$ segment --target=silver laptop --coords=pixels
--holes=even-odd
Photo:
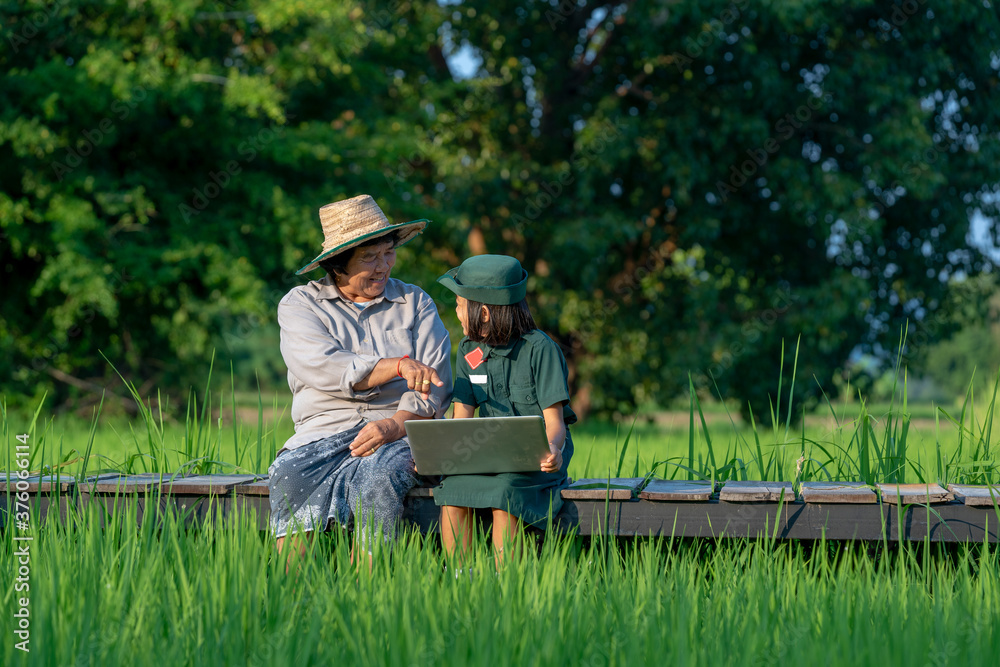
[[[411,420],[404,422],[417,470],[422,475],[441,475],[539,471],[541,462],[549,453],[543,418],[539,416],[483,417],[482,418]]]

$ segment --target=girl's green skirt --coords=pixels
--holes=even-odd
[[[550,508],[554,517],[562,507],[561,489],[568,487],[567,469],[573,453],[572,440],[568,431],[563,454],[563,463],[559,473],[545,473],[541,472],[458,475],[447,476],[433,492],[434,501],[439,506],[450,506],[501,509],[521,519],[525,524],[540,528],[545,527]]]

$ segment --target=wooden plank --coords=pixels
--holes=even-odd
[[[562,499],[589,500],[630,500],[638,493],[644,482],[644,478],[617,478],[603,479],[589,478],[575,481],[568,488],[561,490]]]
[[[235,491],[237,495],[259,496],[269,496],[269,489],[267,477],[264,477],[259,480],[254,482],[246,483],[235,486]]]
[[[197,476],[171,478],[165,476],[161,484],[164,494],[182,494],[207,496],[212,495],[227,495],[238,485],[256,481],[262,479],[262,475],[199,475]]]
[[[81,493],[123,493],[127,494],[140,493],[148,493],[159,484],[161,479],[167,479],[167,477],[158,473],[148,473],[133,475],[125,475],[117,473],[111,473],[85,479],[79,486]]]
[[[659,480],[651,480],[638,496],[642,499],[657,501],[706,501],[710,499],[714,491],[714,483],[709,481]]]
[[[216,518],[224,517],[230,514],[232,499],[225,493],[214,492],[209,495],[175,493],[169,495],[165,494],[161,497],[164,511],[173,511],[176,517],[183,520],[183,524],[187,526],[212,525]]]
[[[883,483],[878,485],[883,501],[892,504],[927,504],[928,498],[931,504],[947,502],[954,500],[954,495],[937,484],[891,484]]]
[[[17,492],[16,486],[19,481],[27,482],[30,483],[33,478],[37,480],[37,476],[30,476],[24,480],[20,480],[16,472],[8,472],[4,471],[0,473],[0,493],[4,493],[8,491],[11,493]]]
[[[807,503],[834,503],[869,504],[877,502],[877,497],[873,490],[866,484],[862,482],[803,482],[800,493],[803,501]]]
[[[997,543],[1000,539],[994,508],[955,502],[940,504],[932,512],[914,503],[903,509],[882,503],[866,504],[836,503],[784,503],[778,512],[778,504],[762,502],[722,502],[713,499],[705,502],[629,500],[617,502],[602,499],[565,502],[556,522],[560,528],[577,529],[581,535],[612,535],[620,537],[640,538],[654,535],[699,538],[737,538],[775,536],[779,539],[899,540],[949,542]],[[212,510],[221,503],[228,503],[232,512],[253,514],[260,530],[267,530],[270,505],[266,495],[236,494],[235,498],[114,494],[86,493],[81,498],[81,503],[99,503],[111,514],[117,514],[127,507],[136,508],[135,519],[141,522],[148,512],[155,521],[161,521],[166,512],[182,511],[187,526],[207,525],[217,514]],[[404,516],[426,531],[435,530],[441,512],[430,497],[408,497],[404,504]],[[42,521],[68,520],[68,514],[62,505],[73,502],[73,495],[36,494],[29,500]],[[0,493],[0,528],[10,521],[9,495]],[[103,526],[109,517],[102,511],[96,516]]]
[[[127,512],[136,521],[135,525],[139,526],[148,514],[160,525],[165,500],[155,492],[155,487],[149,487],[146,492],[133,490],[137,485],[122,484],[117,492],[112,484],[111,491],[95,491],[92,484],[88,486],[84,481],[76,487],[80,490],[78,508],[92,519],[96,519],[103,528],[108,525],[113,518]]]
[[[769,503],[731,503],[714,500],[702,503],[680,502],[654,502],[640,499],[632,502],[610,503],[587,501],[567,501],[560,513],[560,526],[577,527],[580,535],[599,534],[640,538],[655,536],[718,538],[776,537],[781,540],[792,539],[814,540],[827,539],[887,541],[894,542],[898,540],[921,541],[927,537],[933,542],[998,542],[998,526],[993,508],[967,506],[960,503],[948,503],[937,506],[933,512],[912,504],[904,509],[880,503],[868,504],[834,504],[784,503],[778,513],[778,505]]]
[[[251,516],[256,516],[258,530],[269,530],[270,503],[268,495],[252,494],[240,494],[237,486],[237,492],[232,501],[231,511],[235,513],[248,514]]]
[[[4,493],[9,489],[12,493],[18,490],[18,482],[27,482],[27,488],[22,490],[32,494],[41,493],[51,493],[55,492],[66,493],[75,485],[76,481],[73,476],[66,474],[60,476],[48,475],[43,476],[33,475],[24,480],[20,480],[16,475],[0,477],[0,493]],[[7,473],[0,473],[1,476]]]
[[[1000,507],[1000,486],[977,486],[969,485],[949,484],[948,489],[954,496],[958,500],[969,506],[983,506],[994,507],[994,502]]]
[[[730,481],[725,483],[720,492],[720,500],[728,502],[779,502],[783,498],[785,502],[791,502],[795,500],[794,491],[790,482],[739,481]]]
[[[38,481],[38,492],[45,493],[68,493],[76,484],[76,480],[73,476],[65,475],[45,475],[40,477]]]

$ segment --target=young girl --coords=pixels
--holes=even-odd
[[[566,470],[574,448],[566,426],[575,422],[577,417],[570,408],[565,357],[555,343],[536,327],[525,299],[527,274],[516,259],[507,256],[475,255],[437,280],[457,295],[456,309],[465,337],[459,344],[453,399],[455,419],[472,418],[477,408],[481,417],[524,415],[542,415],[551,453],[542,461],[538,472],[447,476],[434,492],[434,500],[442,509],[441,521],[442,539],[446,553],[465,552],[471,544],[473,508],[491,508],[493,516],[492,538],[498,567],[502,559],[503,546],[516,536],[520,522],[544,528],[550,506],[554,516],[562,506],[560,490],[568,484]]]

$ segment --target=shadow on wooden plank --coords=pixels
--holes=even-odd
[[[802,482],[800,493],[803,501],[809,503],[871,504],[877,502],[878,498],[874,491],[866,484],[862,482]]]
[[[899,504],[906,505],[912,504],[943,503],[953,501],[954,495],[937,484],[930,483],[910,484],[896,484],[882,483],[877,485],[879,489],[883,502],[895,505]]]
[[[783,499],[787,502],[795,501],[795,495],[791,482],[734,481],[729,481],[724,483],[720,493],[720,500],[728,502],[777,502]]]
[[[712,481],[658,480],[654,479],[649,482],[639,494],[639,498],[646,500],[659,501],[708,501],[712,496],[715,490],[715,485]]]
[[[589,478],[575,481],[567,488],[562,490],[561,495],[564,500],[630,500],[636,496],[645,482],[645,478]]]

